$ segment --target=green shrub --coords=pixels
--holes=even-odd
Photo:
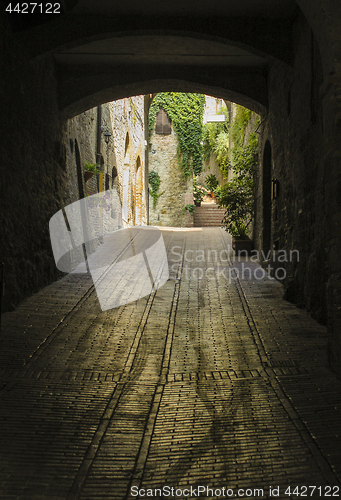
[[[219,183],[219,182],[215,175],[213,174],[206,176],[205,181],[206,185],[209,190],[213,192],[218,187]]]
[[[219,206],[226,209],[225,215],[223,219],[225,228],[232,236],[244,238],[247,236],[247,232],[253,218],[254,208],[254,175],[257,169],[258,163],[258,149],[257,140],[254,134],[250,134],[249,144],[241,149],[240,153],[237,157],[233,169],[235,177],[224,185],[218,187],[215,191]]]

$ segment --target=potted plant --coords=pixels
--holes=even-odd
[[[211,192],[211,197],[214,197],[214,192],[217,187],[218,187],[219,183],[218,179],[217,179],[215,174],[210,174],[212,175],[208,175],[205,179],[207,189]]]
[[[98,168],[100,165],[96,163],[95,164],[91,164],[91,163],[87,161],[83,163],[84,173],[84,178],[86,183],[93,175],[99,175],[101,172],[99,168]]]
[[[252,180],[241,177],[235,177],[232,181],[228,182],[223,186],[216,188],[216,195],[218,199],[218,204],[220,208],[227,208],[222,222],[226,230],[232,235],[233,241],[232,246],[238,256],[242,250],[250,253],[253,248],[253,241],[247,236],[248,229],[252,221],[254,204],[252,184]]]
[[[249,253],[253,247],[253,243],[247,234],[253,218],[254,210],[254,194],[253,190],[254,182],[254,175],[257,170],[258,160],[258,145],[255,134],[250,134],[249,141],[247,145],[240,148],[235,152],[233,166],[229,164],[229,169],[233,170],[235,175],[233,179],[222,186],[218,186],[215,191],[219,207],[226,209],[223,221],[226,231],[230,232],[233,238],[233,247],[237,255],[243,250]]]
[[[195,206],[200,207],[202,200],[206,193],[206,190],[197,184],[196,178],[194,175],[193,180],[193,192],[194,202]]]

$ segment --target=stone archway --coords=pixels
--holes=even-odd
[[[6,308],[54,277],[48,235],[48,221],[58,207],[66,205],[67,179],[56,150],[62,139],[65,120],[99,104],[131,95],[170,91],[206,93],[241,104],[261,114],[271,141],[271,155],[276,177],[281,184],[281,195],[277,201],[279,218],[272,232],[289,248],[299,249],[306,258],[298,263],[295,276],[304,293],[303,302],[308,305],[311,294],[325,302],[326,282],[330,286],[332,297],[338,296],[341,266],[339,220],[341,215],[339,191],[340,123],[340,36],[341,14],[339,2],[331,0],[287,0],[280,2],[240,0],[213,3],[208,8],[205,2],[190,0],[180,7],[178,3],[154,2],[154,8],[131,1],[120,5],[115,15],[95,9],[110,9],[110,3],[103,4],[91,0],[78,4],[71,17],[59,16],[50,23],[21,30],[11,29],[15,16],[0,13],[4,28],[0,34],[2,50],[0,57],[5,76],[0,83],[2,95],[2,115],[11,117],[3,127],[3,162],[12,175],[4,178],[3,200],[13,222],[9,226],[4,214],[3,233],[5,243],[4,258],[8,271],[8,285],[5,300]],[[312,91],[312,33],[316,38],[322,59],[323,83],[317,86],[322,109],[317,109],[315,121],[311,119]],[[340,321],[337,303],[328,301],[331,330],[335,331],[335,345],[341,345],[337,330]],[[28,185],[34,186],[36,190],[13,191],[13,178],[22,178],[24,165]],[[20,248],[31,249],[26,255],[25,266],[19,276],[15,262],[21,259]],[[18,198],[38,216],[29,219],[25,210],[18,211]],[[257,192],[258,214],[262,217],[262,194]],[[34,264],[35,255],[40,255],[38,271]],[[123,52],[118,50],[122,45],[135,50]],[[43,245],[31,235],[42,235]],[[136,15],[136,9],[143,9],[143,16]],[[81,12],[86,3],[91,11]]]

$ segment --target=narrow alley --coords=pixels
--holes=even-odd
[[[327,328],[314,321],[306,312],[283,300],[282,284],[264,274],[260,266],[244,257],[238,260],[233,257],[230,237],[222,228],[162,228],[162,233],[168,257],[169,278],[165,285],[137,301],[102,312],[90,274],[71,273],[27,299],[15,311],[3,314],[0,340],[1,500],[80,500],[142,498],[146,496],[158,498],[200,496],[211,499],[233,497],[262,498],[339,497],[341,473],[341,383],[327,366]]]

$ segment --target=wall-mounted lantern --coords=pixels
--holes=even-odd
[[[111,136],[110,132],[108,130],[104,133],[104,137],[106,144],[108,144]]]
[[[278,180],[273,178],[272,181],[272,199],[276,199],[279,195],[279,182]]]

